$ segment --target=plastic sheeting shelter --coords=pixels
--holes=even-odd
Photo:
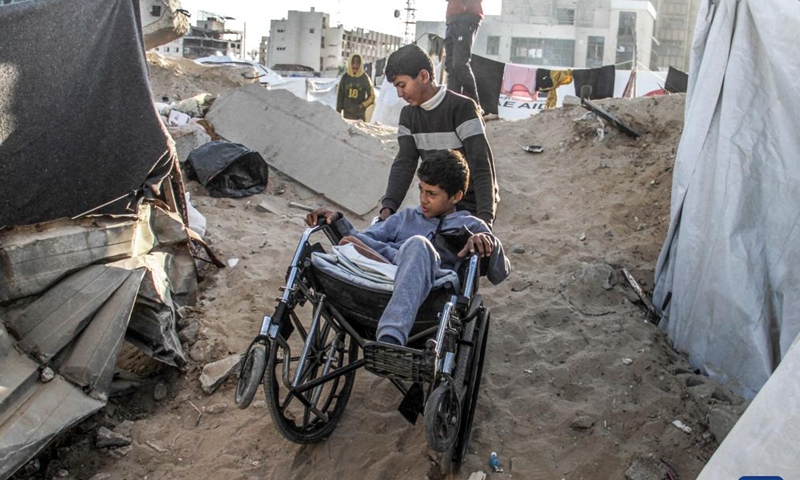
[[[685,128],[678,150],[673,179],[670,227],[656,267],[653,300],[663,317],[659,327],[666,331],[676,348],[687,353],[690,364],[749,398],[754,397],[777,367],[800,331],[800,176],[800,104],[795,87],[800,71],[796,45],[800,44],[800,1],[776,0],[767,3],[750,0],[705,0],[699,13],[695,34],[686,104]]]
[[[137,0],[31,0],[0,6],[0,280],[0,479],[5,479],[58,436],[106,404],[121,344],[125,337],[155,358],[179,367],[186,363],[175,331],[175,310],[194,296],[197,278],[183,219],[184,198],[174,145],[159,118],[151,97]]]
[[[79,215],[88,212],[103,214],[135,213],[137,200],[149,186],[156,188],[175,165],[174,147],[151,102],[147,68],[139,19],[138,2],[127,0],[98,1],[32,0],[0,6],[0,31],[3,37],[0,52],[0,226],[22,225]]]

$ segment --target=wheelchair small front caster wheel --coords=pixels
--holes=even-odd
[[[450,381],[439,385],[430,395],[425,405],[424,417],[425,433],[429,447],[438,452],[446,452],[454,445],[461,424],[461,406],[454,388],[450,385]]]
[[[256,393],[265,373],[268,344],[256,343],[251,345],[242,361],[235,397],[235,403],[241,409],[247,408],[253,400]]]

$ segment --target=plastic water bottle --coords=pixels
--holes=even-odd
[[[496,452],[491,452],[490,458],[489,461],[489,466],[494,470],[492,471],[502,473],[503,471],[502,465],[500,463]]]

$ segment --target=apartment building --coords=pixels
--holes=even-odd
[[[650,66],[657,13],[652,1],[634,0],[503,0],[500,16],[485,16],[472,49],[476,54],[507,63],[527,64],[555,67],[590,68],[613,64],[622,69],[631,69],[634,64]],[[416,30],[416,39],[427,33],[433,33],[443,36],[445,28],[444,22],[425,22],[419,21]]]
[[[269,36],[262,36],[259,46],[259,51],[258,60],[259,64],[263,65],[267,65],[267,56],[268,52]]]
[[[691,45],[698,12],[702,0],[657,0],[658,19],[656,23],[656,32],[654,40],[653,53],[651,60],[651,70],[666,70],[670,65],[687,72],[689,68]]]
[[[278,66],[292,66],[299,69],[309,69],[322,77],[334,77],[343,72],[348,58],[352,53],[360,53],[366,63],[385,57],[403,44],[402,38],[360,28],[346,31],[342,26],[331,26],[329,14],[318,12],[312,7],[310,11],[289,11],[287,18],[271,22],[266,66],[274,69]],[[285,71],[278,67],[277,71]]]

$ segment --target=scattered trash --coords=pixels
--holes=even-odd
[[[633,363],[633,359],[629,358],[623,358],[622,361],[623,364],[626,365],[630,365]]]
[[[55,374],[51,367],[45,367],[41,370],[39,378],[42,383],[47,383],[54,379]]]
[[[544,151],[544,147],[540,145],[529,145],[525,146],[521,146],[523,150],[529,153],[534,153],[536,154],[541,153]]]
[[[485,472],[481,471],[477,471],[470,474],[468,480],[485,480],[487,476]]]
[[[679,429],[685,433],[689,434],[692,432],[692,428],[686,425],[682,422],[679,420],[674,420],[672,423],[675,427]]]
[[[489,461],[489,465],[493,470],[495,472],[502,473],[503,469],[501,463],[500,463],[496,452],[491,452],[491,453]]]
[[[584,233],[580,235],[579,240],[581,241],[585,241],[586,239],[586,234]]]
[[[176,110],[171,110],[168,117],[168,122],[169,126],[178,126],[187,124],[191,118],[190,116],[184,113],[180,112]]]
[[[582,95],[581,103],[584,108],[593,112],[599,117],[608,121],[615,127],[630,137],[637,138],[641,136],[639,132],[622,121],[614,115],[589,100]]]
[[[159,453],[164,453],[168,452],[168,450],[150,441],[146,441],[145,444],[154,450]]]
[[[232,268],[236,266],[238,264],[239,260],[238,258],[230,258],[232,259],[228,259],[227,262],[228,266]]]
[[[290,201],[289,200],[288,205],[291,207],[297,208],[306,211],[310,212],[314,210],[312,207],[301,204],[296,202]]]
[[[647,317],[646,321],[650,320],[657,325],[660,319],[657,314],[654,306],[651,300],[645,293],[639,284],[628,270],[627,268],[623,268],[622,271],[631,286],[642,301],[647,311]]]
[[[533,370],[529,369],[524,369],[524,372],[528,374],[533,374]]]

